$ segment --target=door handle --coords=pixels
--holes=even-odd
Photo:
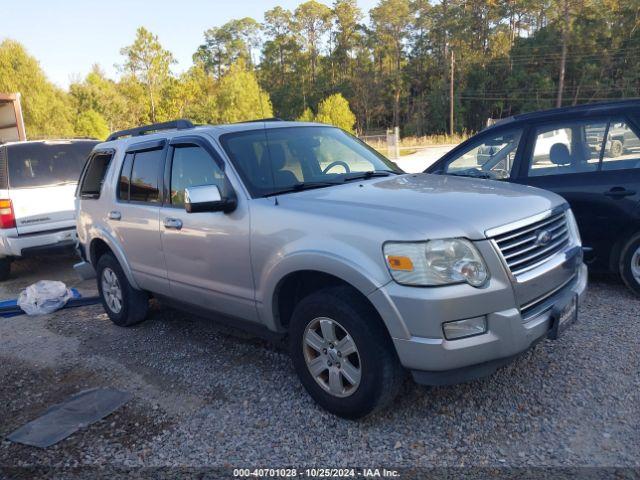
[[[121,220],[121,212],[117,211],[110,211],[108,215],[108,218],[111,220]]]
[[[603,194],[607,196],[614,198],[622,198],[628,196],[632,196],[636,194],[636,191],[632,190],[628,190],[622,187],[613,187],[608,191]]]
[[[182,227],[182,222],[180,219],[174,218],[165,218],[163,222],[165,228],[169,229],[173,229],[180,230]]]

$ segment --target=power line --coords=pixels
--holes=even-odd
[[[596,54],[594,53],[586,53],[587,55],[602,55],[603,52],[606,52],[610,54],[633,52],[640,50],[640,47],[630,47],[620,48],[612,50],[607,50],[607,47],[594,46],[595,48],[599,48],[603,49],[601,53]],[[560,58],[561,54],[559,53],[546,53],[538,55],[531,53],[525,54],[517,54],[509,55],[509,57],[501,57],[504,58],[508,58],[517,59],[521,57],[525,58],[534,56],[538,57],[553,58]],[[567,53],[567,57],[574,56],[580,56],[586,54],[583,52],[572,50],[572,51]]]
[[[491,97],[481,96],[458,96],[457,98],[464,100],[498,101],[502,100],[507,101],[544,100],[554,101],[556,97],[542,97],[538,96],[518,97],[511,97],[513,96],[505,97],[495,96]],[[617,100],[640,99],[640,97],[615,97],[611,96],[607,97],[571,97],[571,100]]]
[[[564,88],[564,91],[568,93],[583,91],[595,91],[600,93],[613,92],[620,92],[626,90],[624,87],[614,87],[600,88],[596,86],[588,85],[584,85],[580,86],[568,86]],[[469,92],[470,95],[489,95],[493,94],[498,95],[509,95],[512,93],[503,89],[501,90],[484,90],[473,92]],[[554,93],[557,91],[557,87],[550,87],[548,88],[530,89],[527,91],[534,93]],[[640,92],[640,88],[631,88],[627,90],[635,90]],[[515,90],[513,94],[518,94]]]

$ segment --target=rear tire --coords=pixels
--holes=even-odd
[[[619,272],[624,282],[632,292],[640,296],[640,233],[637,233],[626,243],[621,252],[619,264]]]
[[[1,258],[0,261],[0,281],[5,281],[9,279],[11,271],[11,259],[9,258]]]
[[[609,151],[610,156],[614,158],[618,157],[623,154],[624,150],[623,143],[619,140],[612,140],[611,143]]]
[[[131,286],[118,261],[111,253],[104,253],[97,262],[97,285],[102,304],[107,314],[114,324],[124,327],[128,327],[141,322],[145,319],[148,311],[148,294]]]
[[[311,294],[300,301],[294,310],[291,321],[289,340],[289,346],[294,366],[302,384],[313,399],[326,410],[339,416],[350,419],[361,418],[388,405],[395,397],[405,377],[405,372],[399,362],[390,338],[377,313],[359,293],[348,287],[331,287]]]

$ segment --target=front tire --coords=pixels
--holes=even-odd
[[[97,263],[97,285],[102,304],[107,314],[114,324],[124,327],[128,327],[141,322],[146,318],[148,307],[148,294],[140,290],[134,289],[127,279],[117,259],[109,252],[100,257]]]
[[[377,313],[359,293],[348,287],[331,287],[311,294],[299,302],[292,315],[289,340],[289,346],[294,366],[302,384],[313,399],[326,410],[341,417],[352,419],[360,418],[384,407],[394,399],[404,379],[404,371],[399,363],[391,340]]]
[[[640,296],[640,233],[635,235],[626,243],[621,252],[619,267],[619,271],[622,278],[631,291]]]

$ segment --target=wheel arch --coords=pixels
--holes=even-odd
[[[89,244],[89,259],[94,268],[97,266],[97,263],[100,256],[108,252],[113,254],[119,263],[131,286],[139,290],[140,288],[133,275],[133,273],[123,251],[118,245],[116,241],[106,232],[102,230],[95,231]]]
[[[629,227],[625,230],[614,243],[610,251],[608,262],[609,270],[614,273],[619,274],[619,269],[621,260],[621,256],[625,247],[635,236],[640,235],[640,224]]]

